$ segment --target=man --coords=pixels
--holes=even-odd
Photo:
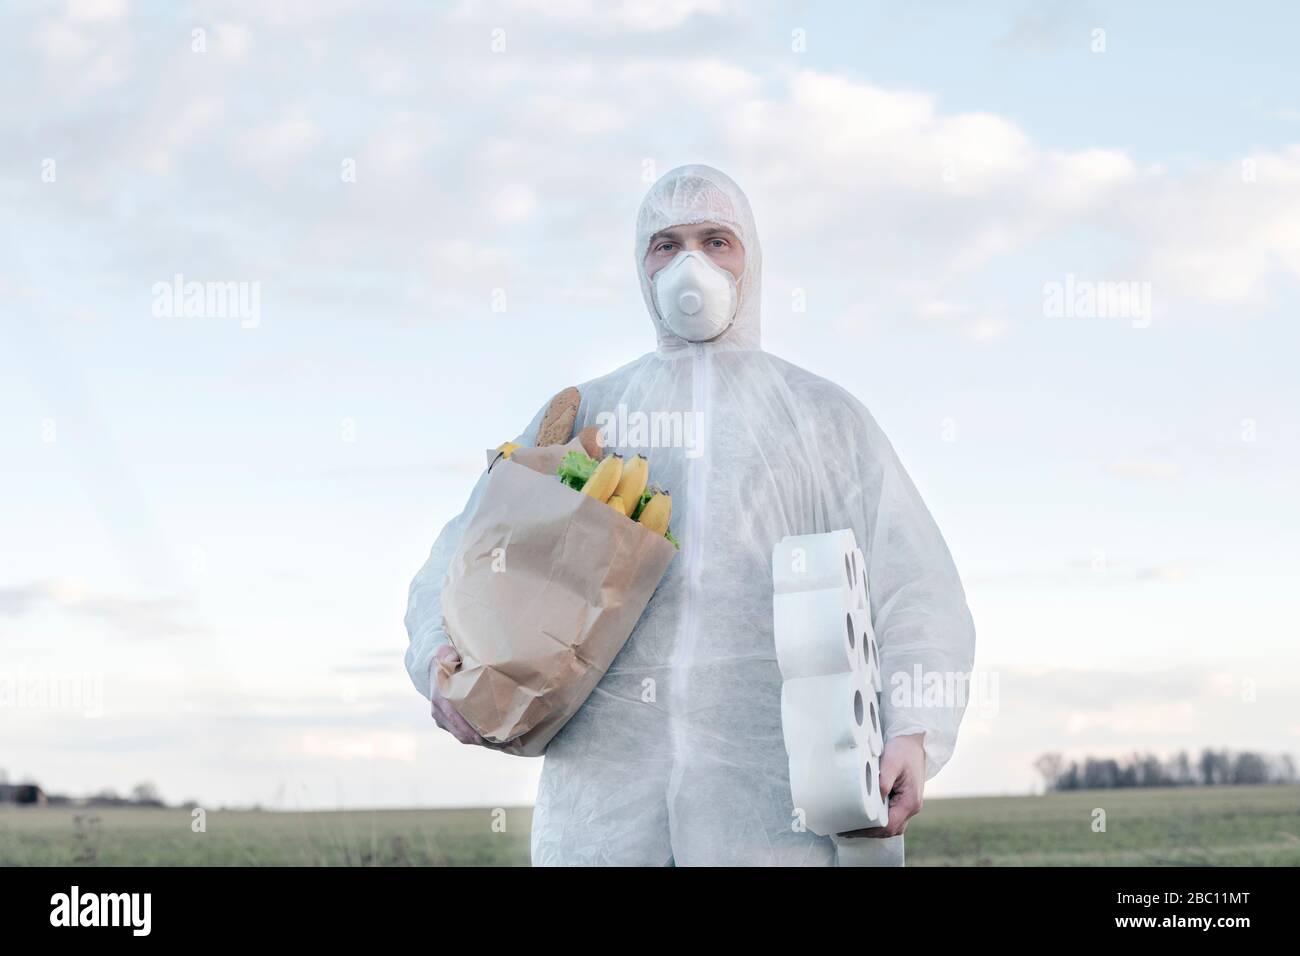
[[[683,546],[622,651],[592,695],[548,747],[534,814],[532,848],[534,864],[695,865],[834,865],[837,843],[807,830],[792,803],[781,725],[781,684],[772,631],[771,549],[783,536],[852,528],[866,556],[873,619],[885,682],[882,713],[885,742],[879,784],[890,797],[889,826],[857,832],[840,855],[868,848],[874,862],[901,863],[905,822],[921,808],[923,785],[950,758],[965,703],[963,697],[915,707],[910,692],[895,705],[893,676],[969,674],[975,635],[961,585],[942,537],[888,442],[864,407],[845,390],[760,350],[760,246],[748,200],[731,178],[706,166],[673,169],[651,187],[636,219],[636,261],[641,288],[658,340],[656,351],[583,386],[576,428],[603,424],[605,445],[624,454],[646,453],[654,480],[674,496],[673,529]],[[435,658],[456,659],[443,627],[438,595],[446,569],[486,481],[481,479],[464,512],[446,526],[410,589],[407,667],[440,725],[465,744],[486,744],[439,694],[429,675]],[[637,414],[678,424],[667,446],[663,429],[618,429]],[[542,416],[540,411],[518,442],[532,445]]]

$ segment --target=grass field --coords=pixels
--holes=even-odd
[[[206,816],[206,833],[192,833],[190,813],[182,810],[0,808],[0,865],[528,865],[529,808],[506,810],[503,831],[487,809],[314,812],[213,811]],[[1300,787],[1261,786],[1091,791],[1033,797],[931,799],[909,829],[907,843],[908,865],[1293,865],[1300,865]],[[1106,811],[1106,833],[1092,831],[1094,808]]]

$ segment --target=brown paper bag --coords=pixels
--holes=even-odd
[[[481,735],[514,754],[536,757],[584,702],[627,640],[676,552],[673,544],[604,504],[561,483],[555,471],[567,450],[583,450],[576,438],[567,445],[517,449],[509,460],[495,460],[486,488],[448,570],[441,595],[445,629],[462,660],[458,668],[439,663],[436,679],[440,691]]]

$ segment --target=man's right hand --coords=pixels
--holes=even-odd
[[[447,731],[461,743],[486,747],[492,749],[500,749],[501,745],[493,743],[482,737],[440,692],[434,672],[438,661],[445,661],[454,665],[461,663],[459,654],[452,645],[441,645],[435,651],[430,674],[431,698],[431,713],[438,726]]]

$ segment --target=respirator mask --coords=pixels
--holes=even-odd
[[[668,265],[655,274],[653,281],[654,300],[661,319],[672,333],[690,342],[702,342],[715,338],[727,329],[734,319],[738,300],[736,280],[730,273],[720,268],[701,252],[682,252]]]

